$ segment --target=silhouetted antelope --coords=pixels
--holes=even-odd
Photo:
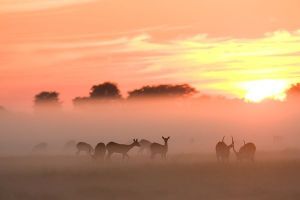
[[[69,141],[65,143],[63,148],[65,151],[75,149],[76,147],[76,141],[72,140]]]
[[[151,153],[151,157],[152,159],[154,158],[156,154],[160,154],[163,159],[166,159],[166,155],[168,151],[168,141],[170,137],[165,138],[165,137],[162,136],[162,138],[164,141],[164,145],[162,145],[158,143],[152,143],[150,146]]]
[[[233,150],[235,154],[238,161],[248,160],[254,162],[254,158],[256,150],[256,147],[254,143],[246,143],[244,140],[244,145],[240,148],[238,152],[235,150],[234,141],[233,142]]]
[[[76,148],[77,146],[77,150],[76,154],[79,155],[82,151],[87,153],[88,155],[92,155],[93,149],[93,148],[90,144],[83,142],[79,142],[78,144],[77,142]]]
[[[47,148],[48,148],[48,144],[46,142],[42,142],[36,145],[32,148],[32,152],[37,153],[42,153],[46,152]]]
[[[139,143],[140,143],[140,148],[138,152],[139,154],[140,152],[140,154],[144,152],[145,149],[147,152],[150,152],[150,145],[153,144],[149,141],[145,139],[141,139]]]
[[[233,146],[233,137],[232,140],[232,144],[228,145],[224,142],[225,136],[224,136],[222,140],[218,142],[215,148],[216,150],[216,156],[218,161],[223,161],[221,162],[227,161],[229,160],[230,152],[230,150]]]
[[[103,160],[105,156],[106,152],[106,147],[104,143],[98,143],[95,148],[93,158]]]
[[[133,139],[133,143],[128,145],[124,144],[120,144],[113,142],[109,142],[106,146],[106,148],[108,152],[107,159],[110,159],[112,154],[115,153],[123,154],[122,155],[124,160],[126,156],[128,159],[129,157],[129,155],[127,154],[131,148],[132,149],[134,146],[138,146],[139,147],[140,145],[138,141],[138,139]]]

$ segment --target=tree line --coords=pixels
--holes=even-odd
[[[188,84],[168,84],[148,85],[126,92],[129,94],[126,98],[122,96],[117,84],[112,82],[105,82],[100,84],[92,86],[90,90],[89,95],[84,97],[76,97],[72,100],[75,107],[84,105],[88,105],[93,102],[97,103],[98,102],[110,101],[123,100],[146,99],[150,99],[162,97],[164,98],[189,97],[200,93],[196,89]],[[59,98],[59,92],[55,91],[42,91],[34,96],[34,108],[42,108],[45,106],[52,108],[60,108],[62,103]],[[286,91],[286,101],[294,101],[298,102],[300,98],[300,83],[297,83],[290,86]],[[201,99],[211,99],[213,96],[201,94]],[[0,105],[0,113],[6,112],[6,109]],[[222,96],[217,96],[219,97],[214,99],[229,100]]]
[[[75,97],[73,100],[74,107],[75,106],[87,105],[93,102],[113,101],[118,100],[127,100],[149,98],[156,98],[161,97],[165,98],[184,97],[190,97],[198,93],[199,93],[196,89],[188,84],[169,84],[149,85],[143,86],[128,92],[128,95],[125,99],[121,94],[121,92],[117,84],[112,82],[105,82],[100,84],[92,86],[88,96],[80,97]],[[34,96],[34,103],[35,107],[40,107],[46,105],[55,108],[61,107],[61,103],[59,99],[59,93],[55,91],[43,91]],[[300,97],[300,83],[298,83],[293,85],[286,91],[287,99],[293,99],[293,97]]]
[[[174,98],[175,97],[189,97],[199,92],[193,87],[188,84],[167,84],[151,85],[147,85],[137,89],[128,92],[128,95],[125,99],[121,94],[121,92],[116,83],[109,82],[105,82],[100,84],[92,86],[88,96],[80,97],[74,97],[73,102],[74,106],[79,106],[88,104],[94,102],[98,102],[120,100],[127,100],[149,98],[155,98],[162,97],[166,98],[170,97]],[[35,107],[39,107],[47,105],[53,107],[53,108],[58,107],[62,104],[59,99],[59,93],[55,91],[43,91],[35,95],[34,99],[34,103]]]

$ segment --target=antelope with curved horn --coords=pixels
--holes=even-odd
[[[140,154],[141,154],[146,150],[148,152],[150,152],[150,147],[152,143],[149,141],[145,139],[141,139],[139,142],[140,144],[140,148],[138,152]]]
[[[133,143],[128,145],[124,144],[120,144],[113,142],[109,142],[106,146],[108,152],[107,159],[110,159],[112,154],[115,153],[123,154],[122,155],[124,160],[127,157],[129,160],[129,156],[128,154],[129,150],[136,146],[138,146],[139,147],[140,145],[138,141],[138,139],[133,139]]]
[[[96,159],[104,160],[104,159],[106,152],[106,147],[104,143],[101,142],[97,144],[94,150],[94,153],[93,158]]]
[[[168,140],[171,138],[169,137],[166,138],[162,136],[162,138],[164,141],[164,145],[157,143],[152,143],[150,146],[151,156],[152,160],[154,158],[156,154],[160,154],[162,159],[166,159],[166,155],[168,151]]]
[[[218,161],[223,161],[221,162],[228,161],[229,161],[230,151],[230,150],[233,146],[233,137],[232,140],[232,144],[228,145],[224,142],[225,137],[224,135],[223,139],[221,139],[223,140],[218,142],[215,148],[216,150],[216,156]]]
[[[248,160],[254,162],[255,153],[256,151],[256,147],[254,143],[246,143],[244,140],[244,145],[238,150],[240,151],[236,151],[235,149],[234,142],[233,143],[233,150],[235,154],[238,161]]]
[[[82,152],[86,152],[88,155],[92,155],[93,151],[93,147],[89,144],[84,142],[79,142],[78,144],[77,142],[76,148],[77,146],[77,150],[76,155],[79,155],[81,151]]]

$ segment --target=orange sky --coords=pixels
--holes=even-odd
[[[0,104],[11,109],[29,109],[32,105],[33,95],[42,90],[54,90],[59,91],[64,102],[69,105],[73,97],[86,95],[92,85],[108,80],[118,83],[123,92],[145,84],[166,83],[190,83],[201,91],[239,97],[243,96],[243,90],[240,86],[244,82],[264,79],[285,80],[290,83],[299,82],[300,64],[300,0],[172,0],[63,0],[0,0]]]

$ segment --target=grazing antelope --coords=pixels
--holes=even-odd
[[[48,144],[46,142],[42,142],[36,145],[32,148],[32,152],[37,153],[42,153],[46,152],[47,148],[48,148]]]
[[[129,151],[131,149],[136,146],[140,147],[140,145],[138,141],[138,139],[133,139],[133,143],[128,145],[124,144],[120,144],[113,142],[109,142],[106,146],[108,152],[107,159],[110,159],[112,154],[115,153],[123,154],[121,155],[124,157],[122,157],[124,160],[126,156],[129,160],[129,155],[127,154]]]
[[[77,146],[77,150],[76,155],[79,155],[81,151],[85,152],[89,155],[92,155],[93,149],[93,148],[90,144],[83,142],[79,142],[78,144],[77,142],[76,148]]]
[[[244,145],[238,150],[240,151],[236,151],[235,149],[234,142],[233,140],[233,150],[235,154],[238,161],[248,160],[254,162],[254,158],[256,150],[256,147],[254,143],[246,143],[244,140]]]
[[[150,146],[151,153],[151,157],[152,159],[154,158],[156,154],[160,154],[162,159],[166,159],[166,155],[168,151],[168,140],[171,138],[169,137],[166,138],[162,136],[162,138],[164,141],[164,145],[162,145],[158,143],[152,143]]]
[[[71,141],[67,141],[64,146],[63,148],[65,151],[73,149],[76,147],[76,142],[73,140],[69,140]]]
[[[98,143],[96,146],[94,152],[95,150],[93,157],[95,159],[99,159],[103,160],[105,156],[106,151],[106,147],[104,143],[100,142],[102,143]]]
[[[142,154],[144,151],[145,150],[148,152],[150,152],[150,147],[152,143],[149,141],[145,139],[141,139],[139,143],[140,143],[140,148],[138,152],[140,154]]]
[[[233,137],[232,140],[232,144],[228,145],[224,142],[225,137],[224,135],[223,139],[221,139],[223,140],[218,142],[215,148],[216,150],[216,156],[218,161],[223,161],[221,162],[228,161],[229,161],[230,151],[230,150],[233,146]]]

